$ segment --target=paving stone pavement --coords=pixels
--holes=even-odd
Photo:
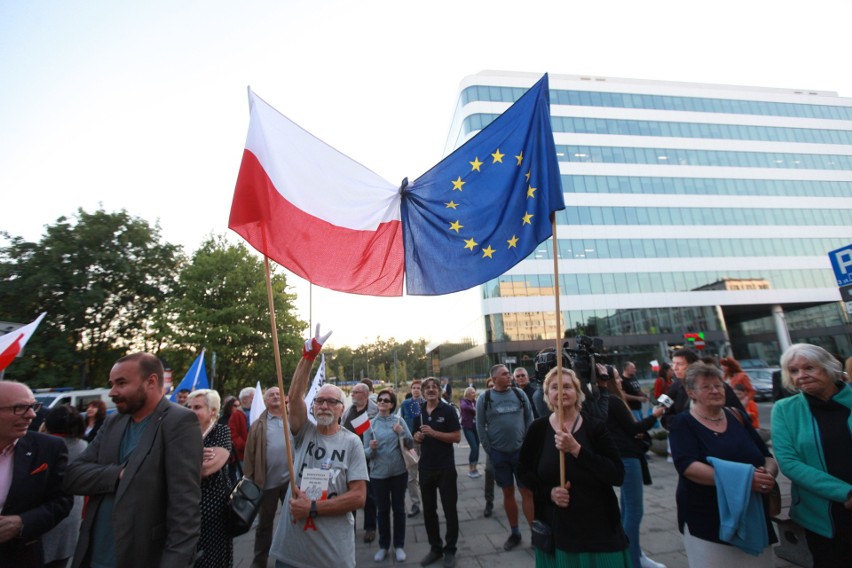
[[[492,568],[534,566],[534,554],[529,545],[529,530],[521,515],[523,543],[510,553],[501,548],[510,533],[502,503],[502,493],[496,488],[494,515],[488,519],[483,516],[485,502],[483,492],[484,477],[471,480],[467,475],[468,446],[463,442],[454,449],[458,473],[460,535],[457,556],[457,567],[462,568]],[[644,513],[640,537],[642,547],[649,557],[671,568],[689,568],[677,524],[675,493],[677,478],[674,466],[663,457],[652,455],[649,461],[653,484],[644,488]],[[378,548],[377,540],[369,544],[363,543],[362,514],[358,514],[358,527],[355,534],[357,564],[362,567],[396,565],[408,567],[418,566],[421,559],[429,552],[422,513],[413,519],[407,519],[406,545],[407,561],[398,565],[392,556],[378,564],[372,559]],[[253,555],[254,530],[234,540],[234,568],[250,568]],[[789,481],[779,475],[782,496],[789,496]],[[776,568],[790,568],[798,565],[776,557]],[[444,529],[443,516],[440,512],[442,535]],[[274,562],[270,559],[267,568],[274,568]],[[441,563],[437,562],[431,566],[440,567]]]

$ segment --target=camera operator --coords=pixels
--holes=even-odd
[[[593,339],[586,336],[579,336],[576,341],[578,348],[574,349],[569,348],[567,342],[563,345],[562,356],[563,368],[572,369],[580,380],[582,390],[587,400],[583,405],[582,413],[605,421],[608,413],[609,401],[609,391],[607,385],[608,378],[613,375],[612,368],[599,363],[596,359],[602,357],[594,350],[602,346],[602,341],[597,338]],[[535,357],[535,378],[538,383],[542,382],[548,371],[556,366],[556,351],[553,347],[540,351]],[[538,388],[534,394],[532,402],[540,416],[549,416],[551,412],[545,404],[542,389]]]

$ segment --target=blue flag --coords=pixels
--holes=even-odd
[[[403,190],[401,209],[405,258],[406,289],[409,295],[441,295],[467,289],[499,276],[532,253],[539,244],[552,235],[551,213],[565,208],[560,175],[551,126],[548,79],[546,74],[514,104],[474,137]]]
[[[184,388],[193,391],[199,389],[208,389],[209,386],[204,359],[204,349],[201,353],[195,360],[186,375],[177,387],[173,391],[170,397],[171,402],[175,402],[177,393]]]

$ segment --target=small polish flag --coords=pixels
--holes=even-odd
[[[660,367],[659,362],[656,360],[652,360],[651,362],[650,360],[650,364],[652,371],[657,372],[659,371]]]
[[[370,420],[367,412],[365,411],[360,415],[353,419],[351,423],[353,427],[356,434],[361,435],[365,432],[370,428]]]
[[[6,335],[0,336],[0,371],[9,366],[20,353],[46,314],[46,311],[38,316],[33,322],[14,330]]]

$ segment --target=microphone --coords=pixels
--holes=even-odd
[[[662,394],[654,404],[658,406],[663,406],[667,409],[671,407],[674,401],[666,394]]]

